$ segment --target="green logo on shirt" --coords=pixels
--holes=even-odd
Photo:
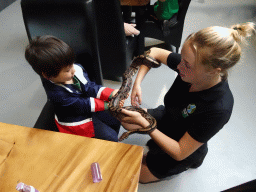
[[[185,107],[182,111],[182,116],[185,118],[189,116],[191,114],[196,110],[196,105],[194,104],[189,104],[186,109]]]

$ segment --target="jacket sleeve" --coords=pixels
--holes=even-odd
[[[82,83],[84,93],[89,97],[93,97],[104,101],[109,101],[110,99],[110,97],[114,89],[108,88],[109,87],[104,87],[100,85],[98,85],[94,82],[90,81],[90,80],[87,73],[81,65],[77,64],[75,64],[76,73],[75,74],[79,79]]]
[[[109,101],[112,95],[112,92],[115,90],[107,87],[104,87],[93,82],[88,82],[85,86],[84,84],[85,92],[86,92],[88,96],[92,97],[105,101]]]
[[[49,98],[54,104],[61,107],[65,107],[65,111],[68,111],[73,112],[77,114],[91,113],[92,112],[103,111],[107,109],[108,109],[108,102],[96,98],[90,97],[86,97],[72,96],[68,94],[70,93],[62,92],[63,93],[57,92],[59,93],[54,94],[50,97]]]

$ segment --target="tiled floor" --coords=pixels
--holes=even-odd
[[[255,179],[256,173],[256,167],[255,163],[256,155],[255,147],[256,143],[256,132],[255,128],[256,122],[255,116],[256,112],[256,90],[255,81],[256,67],[255,63],[256,57],[256,40],[250,39],[240,62],[231,72],[229,78],[230,87],[234,94],[235,102],[233,113],[229,122],[209,143],[209,152],[203,165],[199,168],[195,170],[191,170],[174,177],[170,180],[161,182],[144,185],[139,185],[138,192],[159,191],[166,191],[185,192],[189,191],[202,192],[217,192],[246,182]],[[2,122],[32,127],[46,101],[46,97],[39,78],[26,63],[24,56],[24,49],[28,42],[25,29],[22,18],[20,6],[20,2],[17,1],[0,12],[0,62],[1,66],[0,71],[0,121]],[[255,0],[224,0],[220,1],[208,0],[192,0],[185,23],[182,43],[185,37],[192,32],[211,25],[229,26],[233,24],[249,21],[256,21],[256,4]],[[142,85],[144,107],[155,107],[162,103],[164,94],[171,85],[175,77],[175,73],[164,66],[158,69],[152,69],[145,79]],[[133,135],[123,142],[127,143],[139,145],[144,145],[150,137],[143,135]],[[119,88],[120,83],[109,81],[104,81],[105,85],[114,88]],[[149,39],[147,44],[156,42]],[[128,100],[125,105],[130,105]]]

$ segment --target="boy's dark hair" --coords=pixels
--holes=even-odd
[[[49,77],[56,77],[63,68],[72,65],[75,61],[75,55],[74,51],[71,47],[61,40],[53,36],[45,35],[47,36],[39,36],[33,39],[30,43],[26,48],[25,53],[25,57],[29,64],[31,65],[35,72],[41,76],[44,74],[44,76]]]

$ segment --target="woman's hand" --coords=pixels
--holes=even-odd
[[[144,128],[146,128],[150,123],[143,117],[142,117],[140,113],[136,111],[131,111],[124,109],[123,110],[122,108],[121,113],[125,114],[125,117],[120,120],[125,123],[138,125]]]
[[[131,97],[131,105],[133,106],[137,106],[141,105],[142,101],[142,94],[141,87],[138,85],[134,85],[132,90]]]

